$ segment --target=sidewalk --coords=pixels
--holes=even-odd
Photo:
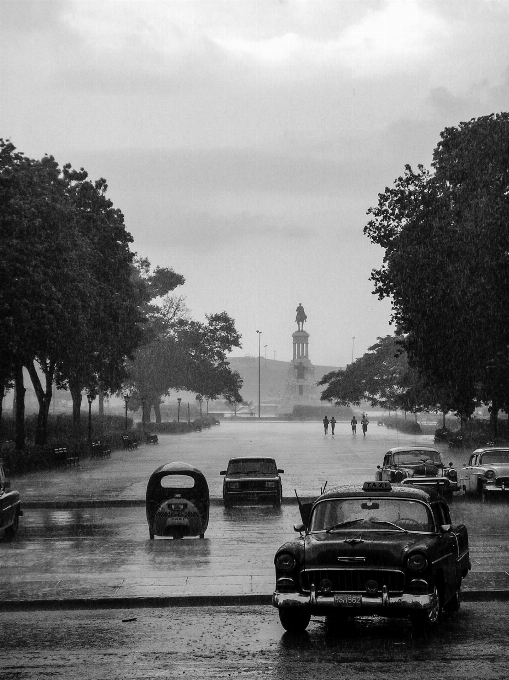
[[[163,458],[182,459],[157,447],[143,447],[143,455],[133,456],[131,452],[115,451],[111,459],[97,462],[85,459],[80,468],[33,474],[13,480],[13,487],[21,492],[24,511],[20,532],[14,541],[0,543],[0,610],[32,609],[107,608],[270,604],[274,581],[273,556],[276,549],[293,535],[292,526],[298,519],[296,500],[286,485],[282,511],[269,517],[249,512],[225,511],[220,494],[220,478],[211,489],[211,519],[204,540],[196,539],[149,541],[144,508],[146,480]],[[454,510],[456,521],[464,521],[469,529],[472,570],[463,583],[463,601],[509,600],[509,541],[504,518],[498,518],[496,524],[485,522],[489,530],[471,529],[472,519],[481,510],[480,506],[458,503]],[[72,534],[86,522],[90,522],[90,531],[82,535]],[[218,476],[219,464],[212,460],[209,474]],[[173,438],[166,447],[181,443],[180,438]],[[60,534],[70,525],[70,534]]]

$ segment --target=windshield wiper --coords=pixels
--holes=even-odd
[[[363,518],[356,518],[358,519],[353,519],[342,522],[334,525],[330,527],[326,530],[326,534],[336,529],[343,527],[347,525],[352,524],[359,522],[364,521]]]
[[[385,524],[394,527],[400,531],[407,533],[408,533],[408,530],[403,528],[396,524],[392,522],[385,520],[376,520],[374,519],[370,521],[374,524]]]

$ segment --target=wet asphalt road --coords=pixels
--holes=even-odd
[[[443,619],[438,632],[428,638],[416,636],[407,620],[358,619],[343,628],[328,628],[323,619],[313,619],[305,635],[295,636],[283,632],[273,607],[220,607],[60,612],[0,613],[0,674],[3,680],[41,680],[46,678],[73,680],[124,680],[249,678],[268,680],[317,680],[341,678],[371,680],[398,679],[413,680],[453,678],[457,680],[499,680],[507,678],[509,659],[509,610],[504,603],[465,603],[459,613]]]

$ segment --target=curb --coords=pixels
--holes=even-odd
[[[82,598],[33,600],[4,600],[0,605],[0,612],[6,611],[35,610],[102,609],[156,608],[210,606],[247,606],[272,605],[272,595],[249,595],[201,595],[129,597],[102,598]]]
[[[251,595],[202,595],[128,597],[106,598],[82,598],[33,600],[4,600],[0,605],[0,612],[17,611],[36,611],[95,609],[119,609],[152,608],[223,606],[272,606],[272,595],[249,594]],[[473,590],[471,591],[462,591],[461,598],[462,602],[476,602],[509,601],[509,590]]]
[[[61,500],[42,501],[36,500],[22,500],[22,508],[31,509],[62,509],[85,508],[112,507],[145,507],[146,502],[145,499],[77,499],[75,500],[66,498]],[[210,497],[210,506],[225,506],[222,497]],[[298,505],[297,498],[287,497],[282,499],[282,505]],[[314,498],[301,497],[300,501],[304,503],[311,502]],[[269,506],[259,506],[262,507],[271,507]]]

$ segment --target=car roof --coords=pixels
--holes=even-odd
[[[413,446],[398,447],[394,447],[389,449],[386,453],[396,453],[400,452],[417,450],[418,451],[432,451],[436,453],[441,453],[438,449],[432,447],[426,446],[419,446],[411,445]]]
[[[509,447],[504,447],[500,446],[502,447],[485,447],[479,448],[474,451],[472,455],[487,452],[496,452],[500,451],[509,452]]]
[[[271,461],[275,462],[275,459],[270,457],[262,456],[246,456],[242,457],[234,457],[229,459],[229,463],[233,462],[246,460],[253,461]]]
[[[441,498],[437,491],[433,489],[426,490],[408,485],[404,485],[392,484],[392,490],[363,490],[363,485],[344,485],[331,488],[317,498],[315,502],[320,500],[340,498],[347,498],[353,496],[374,496],[388,498],[402,498],[429,502]]]

